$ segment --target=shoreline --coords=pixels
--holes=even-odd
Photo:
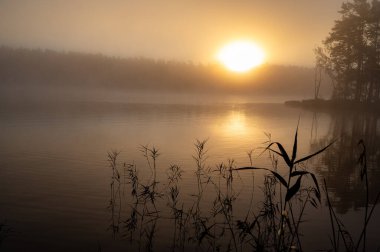
[[[305,100],[293,100],[285,101],[284,103],[286,106],[302,108],[310,110],[327,111],[334,112],[338,111],[363,112],[367,112],[376,114],[380,114],[380,103],[363,103],[352,101],[325,100],[323,99],[307,99]]]

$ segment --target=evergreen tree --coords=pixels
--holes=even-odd
[[[330,33],[323,42],[324,47],[316,49],[317,64],[323,67],[329,75],[333,81],[333,99],[344,100],[348,100],[360,102],[375,102],[379,101],[380,89],[379,79],[380,63],[380,29],[379,25],[380,15],[380,4],[378,0],[374,0],[371,4],[366,0],[353,0],[353,2],[344,2],[340,11],[341,19],[336,21]]]

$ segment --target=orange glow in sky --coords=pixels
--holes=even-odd
[[[219,52],[217,57],[220,62],[230,70],[235,72],[239,72],[241,73],[246,72],[260,65],[264,62],[265,55],[263,50],[259,47],[253,43],[248,41],[235,41],[228,44],[222,48]]]
[[[121,57],[144,57],[167,60],[191,61],[195,63],[215,63],[215,51],[228,41],[244,38],[252,38],[266,51],[265,63],[276,64],[313,66],[315,62],[313,50],[328,34],[339,15],[338,11],[344,0],[315,1],[278,1],[244,0],[230,1],[210,0],[206,1],[194,0],[180,0],[145,1],[117,0],[106,1],[98,0],[79,0],[75,1],[59,0],[52,1],[40,0],[21,1],[1,0],[0,5],[0,45],[33,48],[96,53]]]

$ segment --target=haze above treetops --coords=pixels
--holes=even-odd
[[[132,1],[124,0],[103,1],[99,0],[78,0],[74,1],[60,0],[36,0],[24,1],[2,0],[0,4],[0,45],[15,47],[50,49],[60,51],[72,51],[90,53],[100,53],[106,55],[122,57],[140,57],[207,64],[215,62],[218,50],[232,41],[243,39],[253,41],[265,51],[267,64],[313,66],[315,61],[313,50],[326,37],[337,18],[343,0],[315,1],[298,0],[294,1],[222,0],[211,0],[207,1],[193,0]]]

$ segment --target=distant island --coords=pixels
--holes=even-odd
[[[366,103],[354,101],[335,100],[333,99],[328,100],[322,99],[306,99],[301,101],[295,100],[290,100],[285,102],[285,105],[294,107],[298,107],[307,109],[311,110],[320,111],[364,111],[374,113],[380,113],[380,102]]]

